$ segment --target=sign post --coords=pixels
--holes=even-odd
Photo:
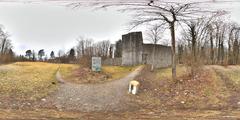
[[[92,57],[92,71],[99,72],[101,71],[101,57]]]

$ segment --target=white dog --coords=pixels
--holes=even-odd
[[[140,84],[138,81],[132,80],[131,82],[130,80],[129,87],[129,93],[131,93],[135,95],[135,93],[136,95],[139,88]]]

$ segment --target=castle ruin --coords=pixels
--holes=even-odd
[[[160,45],[156,44],[155,47],[155,54],[153,58],[153,53],[154,44],[144,44],[143,41],[142,32],[133,32],[123,35],[122,36],[122,65],[127,66],[129,66],[141,64],[153,64],[153,60],[154,58],[154,66],[157,68],[167,67],[171,65],[172,61],[171,56],[171,47],[167,46]]]

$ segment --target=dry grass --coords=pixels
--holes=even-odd
[[[77,68],[81,68],[79,66],[75,64],[70,64],[72,65],[68,64],[61,64],[60,71],[61,75],[64,77],[71,76],[74,70],[79,69]]]
[[[0,66],[0,93],[2,97],[7,98],[11,97],[10,98],[14,97],[15,99],[28,100],[33,100],[47,96],[52,91],[56,90],[58,84],[54,84],[52,83],[56,83],[55,77],[55,73],[56,73],[58,68],[58,64],[53,64],[37,62],[18,62],[12,64],[4,65]],[[61,69],[63,74],[67,74],[69,70],[74,66],[72,65],[62,65],[62,69]]]
[[[67,74],[63,74],[63,78],[67,81],[74,83],[81,84],[95,84],[102,83],[118,79],[124,77],[137,68],[137,65],[136,67],[132,67],[116,66],[103,66],[101,72],[94,72],[89,69],[84,67],[80,67],[80,69],[74,69],[70,68],[67,70],[65,70],[69,72],[64,72]],[[62,75],[62,70],[61,73]]]
[[[156,70],[156,77],[159,79],[171,79],[172,75],[172,70],[169,66],[169,68],[165,68],[159,69]],[[188,72],[186,67],[182,65],[178,65],[177,68],[177,77],[180,77],[187,74]]]
[[[240,66],[236,65],[234,66],[226,66],[228,67],[220,66],[214,66],[215,69],[216,67],[216,69],[221,71],[223,73],[231,80],[236,84],[240,84]]]
[[[103,66],[102,70],[104,71],[102,72],[110,76],[108,79],[108,81],[111,80],[118,79],[123,77],[127,75],[131,72],[135,70],[138,66],[133,67],[119,66]]]
[[[187,109],[187,108],[192,109],[209,109],[207,108],[214,109],[224,107],[230,94],[225,84],[221,79],[219,75],[210,67],[203,68],[202,71],[197,74],[194,79],[190,76],[187,68],[179,65],[177,68],[177,78],[178,82],[172,81],[171,76],[171,68],[162,68],[155,71],[156,72],[151,72],[147,69],[139,76],[138,80],[140,81],[141,85],[139,97],[140,104],[156,106],[160,106],[164,109],[182,108]]]

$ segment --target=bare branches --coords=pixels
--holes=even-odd
[[[9,34],[1,29],[4,27],[0,27],[0,63],[3,62],[8,62],[13,61],[13,57],[12,44],[10,39],[9,38]]]
[[[77,56],[78,58],[86,56],[89,57],[96,56],[100,56],[104,58],[106,58],[108,55],[108,51],[110,47],[110,42],[111,41],[107,40],[100,41],[96,43],[95,44],[93,39],[87,38],[80,36],[77,40],[78,43],[76,47],[77,51]]]
[[[197,16],[198,17],[200,17],[196,15],[194,17],[195,13],[200,13],[200,9],[196,9],[196,5],[194,8],[193,5],[195,3],[188,3],[170,2],[154,0],[149,0],[151,1],[140,2],[134,1],[136,2],[109,2],[109,1],[104,3],[98,2],[100,4],[94,4],[101,8],[105,8],[115,6],[119,7],[123,7],[122,11],[134,11],[135,14],[133,19],[131,23],[132,25],[132,29],[138,26],[148,23],[152,23],[157,22],[161,24],[166,25],[168,26],[171,33],[172,49],[172,76],[173,80],[176,80],[176,57],[175,52],[176,54],[175,44],[176,40],[175,36],[175,23],[180,22],[186,20],[190,18],[190,19]],[[207,12],[203,13],[206,14],[206,13]]]
[[[154,44],[157,44],[160,40],[162,38],[163,32],[166,30],[161,27],[165,25],[163,24],[159,24],[161,25],[155,24],[153,26],[152,24],[150,28],[149,26],[149,29],[146,33],[147,36],[149,41]]]

